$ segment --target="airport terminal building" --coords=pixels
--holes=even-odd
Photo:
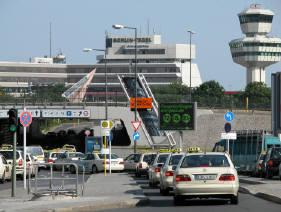
[[[29,62],[0,62],[0,86],[12,91],[27,88],[32,89],[32,86],[46,86],[61,83],[67,86],[77,82],[94,68],[97,68],[89,90],[95,96],[104,95],[105,85],[105,60],[104,55],[97,55],[97,64],[89,65],[80,65],[66,64],[65,60],[54,60],[54,58],[36,58]],[[191,87],[199,87],[202,81],[197,64],[193,62],[195,58],[195,45],[181,44],[161,44],[161,35],[150,35],[152,36],[140,37],[137,38],[137,73],[142,73],[146,78],[149,85],[166,85],[175,81],[179,81],[188,86],[190,85],[190,74],[191,72]],[[106,38],[106,55],[107,67],[108,93],[123,93],[117,75],[130,75],[134,74],[135,56],[135,42],[133,37],[117,36],[108,35]],[[191,68],[190,72],[190,63],[192,60]]]

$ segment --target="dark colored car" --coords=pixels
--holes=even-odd
[[[257,160],[254,172],[254,176],[259,177],[265,176],[263,174],[263,170],[262,168],[264,164],[264,161],[266,156],[266,152],[261,152],[263,153],[260,153],[258,160]]]
[[[281,147],[275,147],[268,149],[262,167],[264,175],[266,178],[270,179],[274,176],[277,176],[279,173],[279,166],[281,162]]]

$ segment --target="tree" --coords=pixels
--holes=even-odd
[[[252,82],[247,85],[245,89],[244,96],[251,98],[270,98],[271,96],[271,89],[267,87],[265,83],[261,82]]]
[[[219,98],[223,97],[225,89],[224,91],[224,89],[219,83],[214,80],[213,80],[202,83],[194,92],[194,95],[200,97],[214,97]]]
[[[271,89],[267,87],[265,83],[261,82],[252,82],[247,85],[243,94],[244,99],[245,98],[248,97],[249,103],[249,107],[252,108],[264,108],[262,109],[270,108],[271,100]]]

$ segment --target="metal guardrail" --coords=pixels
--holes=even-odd
[[[78,184],[79,186],[78,172],[78,168],[77,164],[73,163],[57,163],[53,164],[47,163],[42,163],[38,164],[34,164],[35,166],[35,176],[34,180],[31,180],[31,173],[29,170],[28,184],[28,188],[27,190],[28,194],[32,193],[36,196],[45,196],[52,195],[50,196],[59,195],[75,196],[75,197],[79,196],[79,191]],[[39,169],[39,165],[40,167],[45,166],[46,168],[50,167],[50,171],[48,175],[40,178],[38,175]],[[71,166],[75,168],[75,177],[68,177],[68,175],[65,175],[65,170],[67,166]],[[81,193],[82,197],[84,193],[85,173],[85,168],[83,166],[82,178]],[[57,168],[57,166],[61,166],[61,172],[56,172],[56,176],[54,176],[54,164]],[[65,181],[75,181],[75,186],[73,189],[73,184],[69,185],[65,185]],[[41,181],[45,182],[49,182],[47,187],[46,184],[40,185],[39,182]],[[61,185],[54,185],[55,182],[61,182]],[[33,186],[32,185],[32,181],[34,181]]]

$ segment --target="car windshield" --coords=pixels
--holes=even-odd
[[[149,165],[151,165],[151,164],[153,161],[156,155],[154,154],[150,154],[148,155],[144,155],[143,160],[145,162]]]
[[[281,148],[274,148],[273,151],[272,156],[274,159],[278,159],[281,158]]]
[[[222,155],[189,155],[191,156],[186,156],[183,160],[181,166],[181,168],[188,168],[205,167],[229,167],[230,165],[226,156]]]
[[[4,150],[0,151],[1,154],[8,160],[13,160],[13,151],[2,151]],[[20,156],[18,152],[16,152],[16,158],[18,159]]]
[[[172,155],[169,162],[169,165],[177,165],[181,159],[183,155]]]
[[[33,155],[33,156],[44,155],[44,153],[42,147],[27,147],[27,151],[26,149],[27,153],[29,153]]]
[[[165,163],[167,158],[169,155],[167,154],[162,154],[164,155],[159,155],[158,160],[157,158],[157,163]]]
[[[107,160],[108,158],[109,160],[109,154],[103,155],[105,154],[98,154],[98,155],[100,159],[104,159],[105,155]],[[119,157],[115,154],[112,154],[111,157],[111,159],[116,159]]]

